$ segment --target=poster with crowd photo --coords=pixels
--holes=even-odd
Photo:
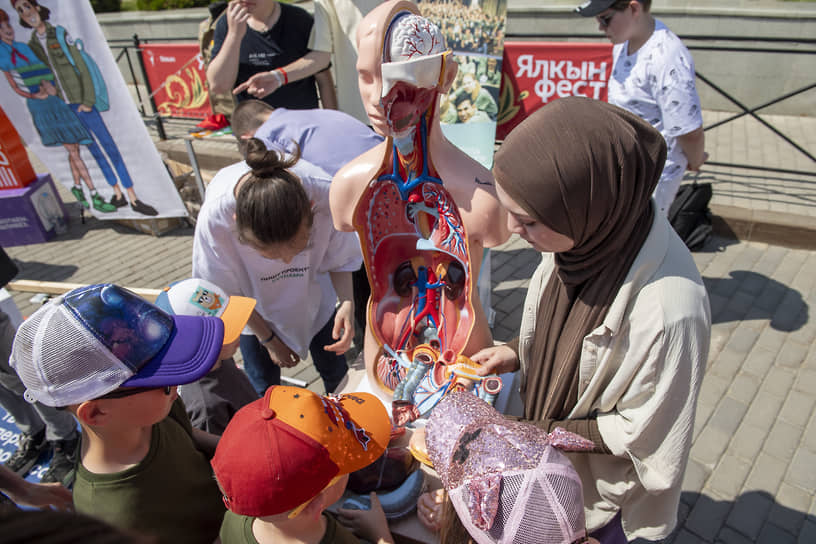
[[[448,47],[452,49],[459,68],[454,84],[448,94],[442,98],[440,116],[443,131],[446,137],[487,168],[492,166],[501,82],[502,64],[506,19],[507,0],[419,0],[418,4],[423,15],[438,25],[446,39]]]
[[[44,163],[55,179],[65,186],[82,206],[99,219],[142,219],[152,217],[179,217],[188,215],[184,205],[150,137],[104,37],[88,0],[0,0],[0,69],[5,77],[0,77],[0,103],[27,146]]]

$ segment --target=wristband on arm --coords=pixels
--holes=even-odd
[[[269,337],[265,340],[261,342],[262,347],[263,346],[267,346],[276,336],[277,335],[273,332],[272,332]]]

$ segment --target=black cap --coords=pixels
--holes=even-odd
[[[601,13],[609,8],[616,3],[616,0],[587,0],[579,6],[575,8],[575,12],[584,17],[593,17]]]

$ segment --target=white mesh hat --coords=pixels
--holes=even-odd
[[[569,461],[559,450],[587,451],[595,447],[592,442],[558,428],[550,434],[531,424],[506,420],[501,414],[474,395],[462,392],[455,392],[443,398],[430,415],[426,429],[426,438],[429,454],[460,519],[470,535],[480,544],[512,543],[525,544],[570,544],[583,541],[586,537],[582,489],[580,479]]]
[[[128,290],[112,284],[101,284],[79,288],[52,300],[40,308],[20,326],[15,336],[10,362],[26,387],[25,398],[30,402],[38,401],[50,406],[67,406],[100,397],[120,387],[160,387],[190,383],[207,373],[216,361],[222,347],[223,323],[216,317],[171,316]]]
[[[249,319],[256,304],[256,300],[252,298],[239,296],[230,296],[222,288],[207,280],[196,278],[192,278],[173,283],[159,294],[156,300],[156,305],[172,315],[209,315],[221,318],[224,323],[224,345],[230,344],[237,340]]]

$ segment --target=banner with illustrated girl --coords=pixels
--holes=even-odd
[[[27,145],[47,167],[53,176],[69,190],[81,205],[99,219],[136,219],[185,216],[187,212],[137,110],[96,19],[88,0],[0,0],[0,69],[5,77],[0,77],[0,104]]]
[[[507,0],[418,0],[418,5],[423,15],[439,26],[459,68],[454,84],[446,96],[442,97],[440,118],[445,136],[460,148],[487,168],[492,166],[500,93],[507,4]]]

